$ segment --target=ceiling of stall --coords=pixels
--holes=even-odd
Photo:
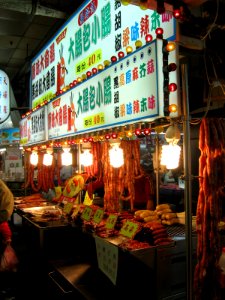
[[[45,44],[64,23],[69,16],[81,5],[86,1],[79,0],[18,0],[0,0],[0,68],[8,74],[12,86],[16,101],[22,112],[28,105],[29,101],[29,89],[30,61],[35,55]],[[172,4],[176,2],[182,2],[190,13],[181,26],[183,33],[194,38],[201,39],[204,34],[208,36],[202,41],[206,43],[209,50],[209,75],[213,74],[216,84],[220,85],[225,75],[225,49],[221,42],[225,32],[225,0],[194,0],[172,1],[169,0],[164,3]],[[202,77],[200,68],[204,69],[204,63],[202,49],[193,49],[193,45],[191,42],[190,49],[185,49],[184,56],[187,52],[190,58],[189,63],[192,68],[191,72],[194,84]],[[137,0],[140,2],[151,4],[157,0]],[[199,88],[203,88],[202,79],[199,82]],[[195,11],[201,12],[201,16],[195,15]],[[203,5],[206,9],[202,10]],[[218,9],[218,3],[221,4]]]

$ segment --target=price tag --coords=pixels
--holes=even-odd
[[[87,206],[86,206],[83,211],[81,217],[82,219],[86,221],[90,221],[92,214],[93,211],[91,207]]]
[[[86,191],[83,203],[85,205],[92,205],[93,201],[94,200],[90,198],[88,192],[89,191]]]
[[[106,229],[114,229],[115,225],[117,221],[118,216],[114,214],[110,214],[107,219],[106,222]]]
[[[100,223],[102,219],[104,214],[104,210],[102,209],[97,209],[94,215],[93,220],[95,223],[99,224]]]
[[[133,239],[136,234],[139,230],[140,228],[140,224],[137,224],[139,223],[133,221],[127,220],[122,227],[119,233],[122,235],[131,239]]]
[[[65,204],[63,210],[64,213],[69,214],[71,213],[73,206],[73,202],[69,202]]]
[[[118,250],[119,252],[118,247],[108,242],[107,242],[103,239],[96,236],[95,239],[96,244],[96,248],[98,264],[99,269],[111,280],[114,285],[116,284],[118,267],[118,261],[119,257]]]

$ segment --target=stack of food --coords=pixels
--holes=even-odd
[[[165,203],[166,204],[161,204],[157,205],[155,210],[139,210],[135,211],[134,216],[134,218],[138,221],[147,223],[148,222],[156,222],[161,223],[164,225],[169,225],[180,224],[180,220],[178,217],[177,213],[172,209],[172,205]]]
[[[156,206],[156,212],[160,219],[161,219],[161,223],[165,225],[170,225],[179,224],[179,218],[177,217],[177,213],[172,209],[170,204],[166,203],[164,204],[160,204]]]
[[[143,222],[160,221],[160,219],[157,213],[157,211],[149,210],[137,210],[136,212],[135,210],[134,216],[137,221]]]

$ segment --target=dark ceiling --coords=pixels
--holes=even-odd
[[[29,87],[30,61],[32,58],[45,44],[64,23],[66,19],[85,1],[79,0],[74,1],[70,0],[17,0],[0,0],[0,69],[6,72],[9,77],[18,107],[27,107],[29,102]]]
[[[13,90],[18,107],[27,107],[29,102],[29,89],[30,61],[64,23],[69,16],[85,1],[79,0],[7,0],[0,0],[0,68],[8,74]],[[198,39],[205,44],[204,51],[198,49],[194,49],[192,44],[189,50],[187,45],[180,45],[181,53],[187,54],[190,71],[190,98],[203,97],[203,92],[205,89],[205,80],[216,81],[219,77],[219,85],[225,78],[225,48],[221,42],[225,37],[225,0],[193,0],[173,1],[167,0],[167,4],[183,3],[186,9],[185,17],[180,26],[182,34]],[[192,110],[203,105],[193,100]],[[152,3],[153,0],[140,0],[138,1]],[[222,97],[224,102],[225,93]],[[23,109],[19,112],[23,113]]]

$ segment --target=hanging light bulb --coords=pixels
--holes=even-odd
[[[46,166],[50,166],[52,165],[53,157],[52,152],[53,152],[52,148],[47,148],[43,158],[43,164]]]
[[[81,153],[80,157],[80,161],[81,165],[86,166],[84,167],[91,166],[93,163],[93,155],[94,154],[90,153],[90,149],[84,149],[83,153]]]
[[[120,148],[120,142],[116,142],[111,144],[112,148],[109,151],[110,165],[115,168],[119,168],[120,167],[124,164],[124,160],[123,149]]]
[[[177,125],[175,124],[173,124],[169,126],[165,134],[165,138],[169,145],[164,145],[162,146],[161,165],[165,165],[167,169],[174,169],[178,167],[179,165],[179,161],[180,157],[181,147],[177,145],[177,144],[180,139],[180,132]]]
[[[62,164],[64,166],[68,166],[72,165],[72,153],[70,153],[70,147],[65,147],[67,146],[63,147],[63,153],[61,154]]]
[[[161,164],[161,165],[165,165],[167,169],[174,169],[178,167],[179,165],[179,161],[180,157],[181,147],[177,145],[170,144],[168,145],[163,145],[162,147]]]
[[[38,156],[37,151],[32,151],[30,158],[30,163],[35,166],[38,164]]]

